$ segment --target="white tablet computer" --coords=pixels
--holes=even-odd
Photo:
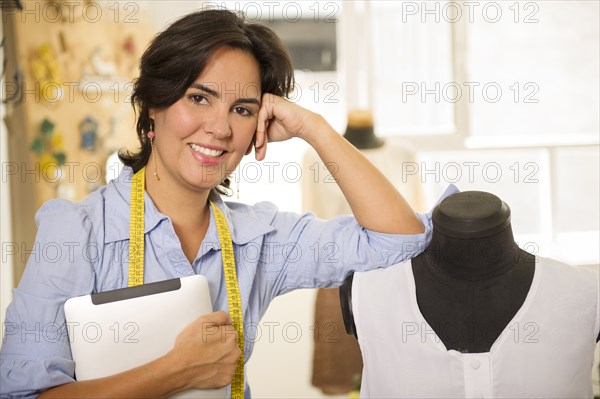
[[[205,276],[195,275],[190,277],[179,278],[72,298],[66,301],[64,308],[73,360],[75,361],[75,374],[78,381],[104,377],[145,364],[165,354],[173,347],[177,335],[190,323],[199,317],[213,311],[208,284]],[[216,390],[194,390],[177,394],[175,398],[226,398],[226,392],[224,388]]]

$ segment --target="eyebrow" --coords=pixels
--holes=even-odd
[[[200,83],[192,83],[190,87],[191,88],[193,88],[198,89],[203,91],[209,95],[220,99],[221,98],[221,94],[217,91]],[[239,98],[234,102],[237,103],[251,103],[260,106],[260,102],[258,99],[254,98]]]

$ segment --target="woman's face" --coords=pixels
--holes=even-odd
[[[244,155],[251,152],[261,98],[259,66],[253,56],[241,50],[228,47],[223,47],[215,51],[202,73],[188,89],[182,98],[167,108],[150,110],[149,114],[154,123],[155,134],[153,157],[156,157],[158,173],[161,179],[169,179],[195,190],[209,189],[215,187],[227,176],[233,172]]]

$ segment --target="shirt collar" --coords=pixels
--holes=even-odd
[[[129,239],[130,235],[129,223],[130,217],[130,204],[133,170],[129,167],[124,167],[119,176],[108,184],[105,193],[105,218],[106,222],[105,235],[105,243]],[[253,212],[249,212],[249,207],[234,203],[230,204],[223,201],[219,194],[213,190],[209,199],[214,202],[223,212],[227,220],[233,243],[240,245],[245,244],[254,239],[273,231],[274,227],[264,222]],[[145,215],[144,232],[147,233],[155,228],[163,221],[168,220],[168,217],[159,211],[146,192],[144,197]],[[220,248],[213,215],[211,209],[211,221],[205,238],[211,240],[217,238],[213,242]]]
[[[210,196],[210,200],[214,202],[223,212],[227,221],[232,239],[235,244],[242,245],[247,243],[274,230],[273,226],[261,220],[253,211],[252,207],[237,203],[230,203],[223,201],[220,195],[214,189]],[[214,216],[211,209],[211,225],[210,229],[214,228],[216,235],[216,225],[214,221]]]

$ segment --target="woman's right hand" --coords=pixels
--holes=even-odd
[[[206,389],[223,387],[230,384],[235,372],[237,361],[242,354],[237,343],[237,334],[232,324],[231,318],[223,311],[218,311],[213,313],[200,317],[185,328],[177,337],[174,347],[166,356],[171,357],[174,362],[183,368],[182,373],[187,383],[185,389]]]
[[[165,355],[146,364],[118,374],[93,380],[78,381],[51,388],[41,393],[38,398],[50,399],[110,398],[139,397],[168,398],[179,392],[191,389],[208,389],[224,387],[230,383],[234,375],[237,361],[242,353],[237,344],[237,335],[227,314],[221,310],[199,318],[187,326],[177,337],[174,347]]]

